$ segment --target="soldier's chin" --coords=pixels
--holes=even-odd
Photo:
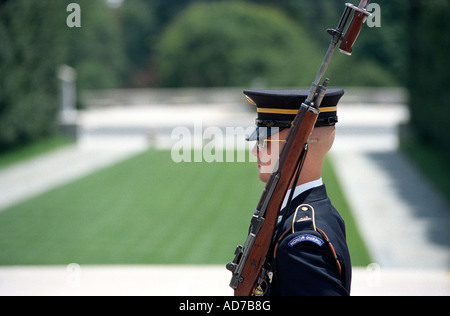
[[[259,175],[259,180],[264,183],[267,183],[271,175],[271,173],[266,173],[260,172]]]

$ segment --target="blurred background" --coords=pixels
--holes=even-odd
[[[72,280],[84,266],[113,265],[205,265],[198,274],[220,265],[218,286],[227,288],[228,272],[222,277],[222,267],[232,258],[235,245],[244,241],[252,212],[264,187],[256,182],[257,172],[251,162],[225,164],[176,164],[171,160],[172,129],[184,125],[193,133],[197,122],[225,131],[227,127],[248,127],[254,123],[254,108],[245,103],[241,90],[251,88],[308,88],[316,75],[331,39],[325,29],[336,27],[344,8],[344,0],[238,0],[94,0],[62,1],[0,0],[0,266],[0,294],[40,293],[21,285],[19,276],[27,271],[35,281],[48,270],[19,270],[39,266],[58,266],[61,278]],[[336,52],[327,73],[333,87],[344,87],[347,92],[342,102],[337,141],[325,171],[351,232],[349,242],[357,273],[356,294],[390,293],[385,286],[391,286],[392,294],[424,294],[393,286],[411,278],[405,271],[412,270],[420,288],[448,296],[450,168],[450,109],[448,88],[450,38],[445,31],[450,28],[450,2],[443,0],[377,0],[381,10],[375,27],[364,26],[351,58]],[[55,276],[58,286],[43,294],[65,293],[68,285]],[[70,3],[78,4],[79,12],[67,8]],[[428,284],[440,282],[436,292]],[[161,285],[150,280],[152,289]],[[136,284],[127,284],[148,293]]]

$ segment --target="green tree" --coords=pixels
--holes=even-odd
[[[121,85],[127,66],[124,49],[123,39],[120,30],[120,24],[114,10],[108,8],[106,1],[79,0],[75,1],[80,5],[82,25],[80,28],[69,28],[64,24],[59,27],[59,31],[63,36],[64,40],[57,44],[64,52],[64,62],[75,68],[78,74],[78,78],[77,83],[80,90],[91,89],[117,88]],[[69,3],[74,1],[68,0],[64,0],[65,7]],[[63,10],[66,16],[69,14]]]
[[[124,2],[118,12],[127,66],[127,70],[124,75],[123,82],[124,86],[141,87],[155,84],[156,78],[153,68],[152,61],[157,34],[157,24],[160,19],[156,14],[155,2],[162,2],[160,1],[135,0]]]
[[[1,0],[0,6],[0,151],[45,136],[54,131],[57,122],[59,106],[59,84],[57,78],[57,72],[60,65],[65,63],[75,68],[78,74],[78,87],[82,89],[111,88],[119,86],[125,65],[121,37],[118,29],[119,25],[112,11],[107,7],[105,1],[76,0],[81,7],[81,28],[71,28],[65,23],[69,13],[66,9],[71,0],[58,1],[52,0]]]
[[[445,0],[410,0],[410,16],[408,28],[411,35],[408,39],[408,79],[407,84],[410,94],[410,107],[411,117],[410,126],[422,142],[433,147],[444,154],[446,158],[450,158],[450,125],[448,121],[450,114],[450,93],[446,86],[450,79],[450,63],[449,59],[450,39],[446,31],[450,28],[450,2]]]
[[[48,133],[54,127],[54,120],[58,108],[56,71],[58,66],[63,61],[63,52],[57,48],[62,35],[58,32],[65,10],[62,3],[49,0],[35,1],[3,1],[0,5],[0,126],[0,150],[10,147],[18,143],[36,139]]]
[[[370,29],[365,26],[358,39],[351,65],[345,60],[338,68],[344,69],[355,68],[352,72],[341,72],[336,76],[339,82],[351,85],[373,85],[380,86],[399,85],[405,78],[406,65],[405,60],[408,34],[405,28],[405,22],[408,16],[408,0],[378,0],[370,2],[379,4],[381,9],[381,27]],[[321,48],[329,44],[330,38],[325,29],[336,27],[345,6],[345,1],[315,0],[281,0],[277,1],[267,0],[247,0],[254,2],[262,3],[280,8],[295,21],[303,26],[307,32]],[[353,66],[358,63],[362,64],[357,69]],[[359,1],[349,1],[358,6]],[[387,77],[383,81],[383,76]],[[337,69],[336,73],[341,70]]]
[[[159,48],[158,62],[162,85],[171,86],[248,86],[256,82],[263,82],[269,86],[309,86],[313,80],[320,62],[313,43],[300,26],[296,24],[280,11],[269,7],[234,1],[228,2],[196,3],[184,11],[171,23],[162,36]]]

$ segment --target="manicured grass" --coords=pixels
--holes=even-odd
[[[253,163],[173,163],[169,152],[151,150],[111,167],[99,171],[84,178],[12,207],[0,213],[0,265],[66,264],[70,263],[87,264],[225,264],[232,259],[235,246],[245,241],[251,216],[258,201],[264,185],[257,180],[257,170]],[[339,195],[338,190],[327,185],[329,191]],[[367,257],[353,262],[367,264]],[[355,228],[347,226],[349,236]],[[351,216],[347,213],[346,220]]]

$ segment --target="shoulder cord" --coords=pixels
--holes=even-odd
[[[342,277],[342,267],[339,260],[335,250],[331,242],[325,232],[319,228],[317,228],[317,230],[324,238],[335,260],[337,269],[340,277],[341,275]]]

